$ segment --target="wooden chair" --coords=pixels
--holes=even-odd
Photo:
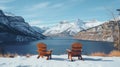
[[[72,46],[71,50],[67,49],[68,55],[68,60],[69,58],[72,62],[73,61],[72,58],[73,57],[79,57],[77,58],[83,60],[81,55],[82,51],[82,44],[77,42],[76,42],[72,44]]]
[[[46,44],[42,43],[38,43],[37,46],[38,50],[37,51],[39,54],[37,58],[42,57],[43,59],[43,56],[47,56],[47,60],[50,59],[51,59],[52,50],[47,50],[47,48]]]

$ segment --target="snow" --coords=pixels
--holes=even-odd
[[[14,58],[6,58],[0,57],[0,67],[118,67],[120,66],[119,61],[120,63],[120,57],[103,57],[89,56],[83,55],[84,61],[83,60],[79,60],[75,57],[72,58],[76,61],[71,61],[67,59],[67,55],[52,55],[52,59],[50,60],[46,60],[46,58],[41,58],[37,59],[37,55],[33,55],[35,56],[32,56],[28,58],[24,56],[18,56]]]
[[[66,33],[69,35],[74,35],[81,31],[82,30],[83,30],[99,25],[103,23],[103,22],[98,21],[94,19],[94,20],[87,21],[83,21],[79,19],[75,22],[72,22],[62,21],[58,24],[54,26],[53,26],[45,31],[43,34],[48,36],[51,35],[57,34]]]
[[[113,21],[119,21],[120,20],[120,16],[118,16],[109,20]]]
[[[94,19],[95,20],[87,21],[86,20],[85,27],[88,28],[89,28],[97,26],[103,23],[103,22],[98,21]]]
[[[81,30],[83,30],[79,28],[78,24],[74,23],[66,22],[67,21],[63,21],[58,24],[50,28],[43,33],[44,35],[48,35],[57,34],[64,33],[65,32],[71,34],[69,35],[74,35],[75,32],[75,34]]]

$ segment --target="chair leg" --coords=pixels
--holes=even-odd
[[[83,60],[82,56],[80,56],[81,58],[81,60]]]
[[[46,60],[49,60],[49,56],[47,56]]]
[[[78,56],[79,61],[80,60],[83,60],[82,56]]]
[[[68,60],[69,58],[69,53],[68,55]]]
[[[43,58],[43,55],[41,55],[41,58]]]
[[[51,53],[49,57],[51,58],[49,59],[52,59]]]
[[[40,56],[38,55],[37,59],[39,59]]]
[[[70,54],[69,58],[72,62],[73,61],[72,56]]]
[[[81,58],[79,55],[78,57],[79,61]]]

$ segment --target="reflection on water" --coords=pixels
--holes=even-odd
[[[25,54],[29,54],[27,53],[32,54],[37,54],[36,50],[37,50],[36,44],[40,42],[42,42],[46,44],[47,44],[48,48],[49,49],[53,49],[53,54],[58,54],[56,55],[60,54],[64,54],[68,53],[66,51],[66,49],[70,48],[72,43],[75,42],[79,42],[83,44],[83,54],[90,54],[94,52],[103,52],[108,53],[115,48],[113,48],[113,43],[109,42],[104,42],[90,41],[81,40],[71,39],[47,39],[45,40],[41,40],[30,42],[14,42],[0,43],[0,53],[10,53]]]

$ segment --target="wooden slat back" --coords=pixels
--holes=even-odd
[[[38,51],[43,52],[47,50],[47,48],[46,44],[42,43],[38,43],[37,45]]]
[[[72,51],[75,52],[81,52],[82,46],[82,44],[77,42],[76,42],[72,44]]]

